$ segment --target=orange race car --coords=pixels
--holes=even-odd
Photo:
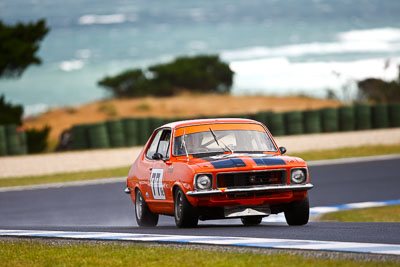
[[[306,191],[314,187],[309,182],[309,175],[306,163],[301,158],[282,155],[287,151],[284,147],[278,148],[271,134],[264,125],[256,121],[245,119],[204,119],[170,123],[156,129],[129,171],[125,192],[130,194],[135,206],[136,219],[139,226],[157,226],[159,214],[174,216],[177,227],[195,227],[199,220],[205,220],[227,218],[241,218],[244,225],[257,225],[268,215],[284,212],[288,225],[305,225],[309,218],[309,203]]]

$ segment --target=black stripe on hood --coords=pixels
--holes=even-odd
[[[264,158],[253,158],[254,162],[259,166],[264,166],[281,165],[286,165],[286,162],[283,160],[279,158],[276,158],[266,157]]]
[[[209,162],[217,169],[228,168],[240,167],[244,167],[246,166],[245,162],[241,159],[237,158],[232,158],[234,159],[227,159],[223,160],[213,161]]]

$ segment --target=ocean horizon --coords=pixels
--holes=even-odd
[[[50,108],[84,104],[111,96],[96,84],[101,79],[131,68],[145,68],[153,64],[169,62],[180,56],[190,56],[206,54],[218,54],[223,61],[227,62],[235,73],[232,94],[294,95],[298,94],[324,98],[331,89],[344,101],[355,98],[357,81],[370,77],[392,80],[398,78],[400,61],[400,0],[362,0],[358,1],[344,0],[289,0],[285,1],[263,0],[236,1],[228,0],[204,1],[118,0],[111,2],[103,0],[96,1],[84,0],[59,1],[49,0],[0,0],[0,19],[7,24],[34,21],[44,18],[51,29],[41,44],[39,56],[42,60],[42,65],[29,67],[20,79],[0,79],[0,95],[5,95],[6,101],[24,105],[25,115],[37,114]]]

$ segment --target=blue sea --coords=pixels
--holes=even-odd
[[[97,86],[97,81],[108,75],[113,75],[130,68],[144,68],[156,63],[168,62],[181,55],[219,54],[235,73],[234,84],[232,90],[233,94],[256,94],[279,95],[302,94],[320,97],[326,96],[328,88],[334,91],[342,100],[354,99],[356,81],[368,77],[374,77],[392,80],[397,77],[400,60],[400,0],[394,0],[193,0],[67,0],[0,0],[0,19],[7,24],[14,24],[19,21],[27,22],[45,18],[51,30],[41,44],[39,55],[43,62],[40,66],[30,66],[20,79],[0,79],[0,94],[4,94],[9,102],[25,105],[25,115],[42,112],[53,107],[81,104],[109,97],[106,90]]]

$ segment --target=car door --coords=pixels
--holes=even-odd
[[[149,191],[151,192],[149,195],[149,205],[152,205],[151,209],[155,212],[164,213],[171,213],[171,204],[172,198],[171,193],[171,181],[166,180],[166,175],[168,171],[169,165],[169,154],[171,134],[171,129],[165,128],[156,133],[156,137],[154,139],[155,143],[150,146],[149,150],[146,154],[147,159],[151,162],[149,168],[150,175],[149,180]],[[158,157],[153,155],[158,153]]]
[[[154,163],[153,156],[156,152],[160,138],[161,138],[162,130],[158,130],[155,134],[150,144],[145,152],[143,159],[140,165],[139,174],[139,181],[143,196],[147,202],[152,200],[153,198],[154,200],[152,193],[150,180],[152,173]]]

